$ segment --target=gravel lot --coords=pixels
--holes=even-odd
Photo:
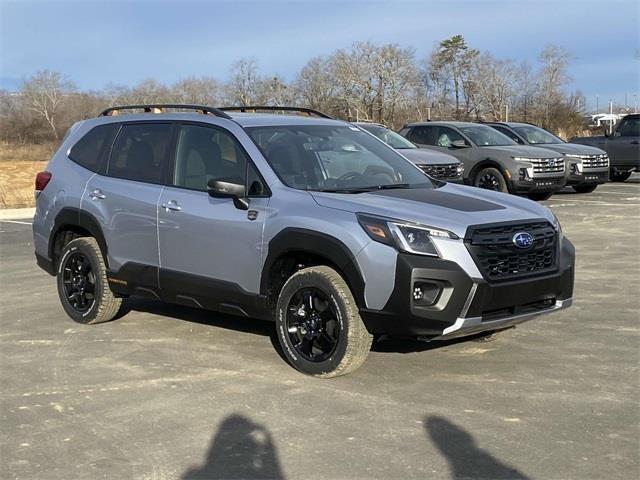
[[[638,241],[640,234],[640,177],[627,183],[607,185],[588,195],[558,194],[546,203],[554,209],[577,250],[577,277],[573,308],[534,320],[499,335],[491,342],[462,341],[446,344],[380,342],[362,368],[354,374],[329,381],[304,377],[285,364],[273,347],[272,324],[135,299],[129,302],[130,312],[118,321],[96,326],[81,326],[66,317],[58,301],[54,280],[35,266],[29,221],[0,221],[0,478],[35,479],[306,478],[500,478],[631,479],[640,476],[640,321]]]

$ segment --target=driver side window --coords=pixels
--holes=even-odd
[[[620,136],[627,137],[636,136],[640,136],[640,118],[624,118],[621,122],[617,130]]]
[[[244,184],[245,180],[247,161],[245,153],[230,134],[220,129],[199,125],[182,125],[179,132],[176,153],[174,179],[174,186],[203,191],[207,191],[207,184],[210,179],[223,179],[235,183]]]
[[[460,140],[467,143],[464,139],[459,133],[452,129],[447,127],[439,127],[437,135],[436,144],[437,146],[447,148],[451,147],[452,143],[457,140]]]

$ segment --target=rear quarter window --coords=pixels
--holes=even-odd
[[[105,159],[114,137],[119,127],[119,124],[108,124],[95,127],[87,133],[70,149],[69,158],[76,163],[92,171],[102,173],[105,169]]]

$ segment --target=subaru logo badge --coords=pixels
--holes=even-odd
[[[526,232],[517,232],[513,237],[512,241],[514,245],[518,248],[525,249],[529,248],[534,244],[534,239],[532,235]]]

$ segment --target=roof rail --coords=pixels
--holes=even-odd
[[[314,109],[306,108],[302,107],[282,106],[230,106],[228,107],[221,107],[220,110],[225,111],[237,111],[246,113],[247,111],[251,111],[255,112],[259,110],[268,111],[279,111],[288,112],[288,111],[305,113],[309,115],[309,116],[314,115],[323,118],[330,119],[334,118],[324,113]]]
[[[211,114],[221,118],[232,119],[229,115],[225,113],[218,108],[200,105],[178,104],[143,104],[139,105],[130,105],[110,107],[102,111],[98,116],[106,116],[117,115],[120,110],[137,110],[141,109],[148,113],[160,113],[153,110],[174,109],[194,110],[204,114]]]

